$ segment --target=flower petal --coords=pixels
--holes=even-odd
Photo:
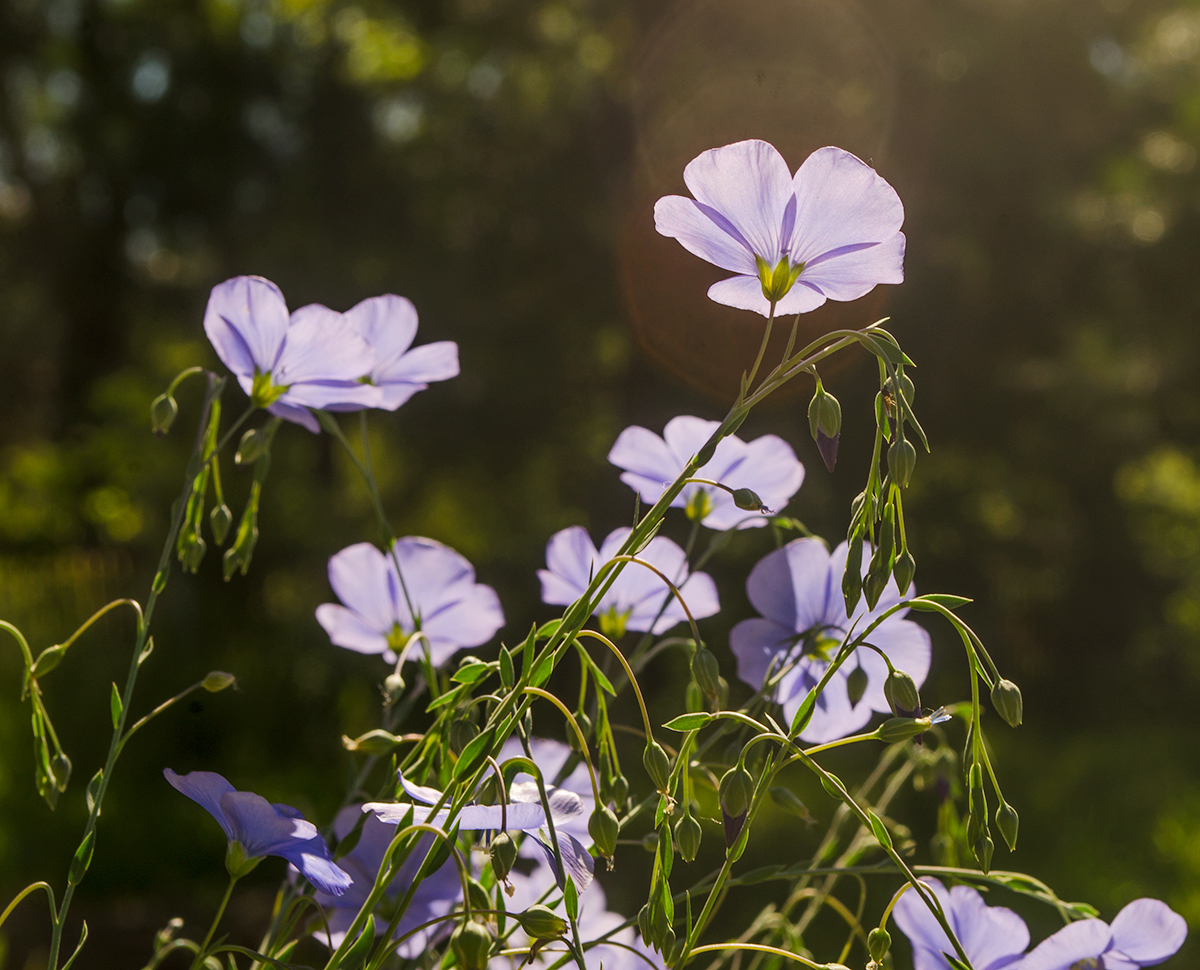
[[[608,454],[608,461],[626,472],[621,475],[621,481],[637,491],[644,501],[653,503],[660,497],[667,486],[677,477],[683,466],[664,439],[650,430],[640,426],[629,426],[621,432]],[[680,497],[675,504],[682,505],[684,500]]]
[[[816,263],[821,257],[841,248],[867,243],[880,243],[890,239],[899,231],[904,219],[903,205],[894,189],[875,170],[852,154],[836,147],[825,147],[813,152],[797,170],[793,182],[797,206],[793,233],[788,247],[792,262]],[[894,279],[879,279],[874,282],[899,282]]]
[[[840,671],[833,675],[817,699],[810,722],[800,735],[802,740],[822,744],[843,738],[860,730],[868,724],[872,716],[871,706],[862,699],[855,706],[850,704],[845,676]],[[815,685],[824,669],[825,664],[801,662],[780,684],[780,695],[787,698],[782,705],[784,714],[790,723],[808,692]]]
[[[580,842],[572,836],[556,832],[566,874],[570,875],[581,893],[592,884],[594,864],[592,856]],[[565,878],[559,869],[548,834],[543,836],[539,834],[535,839],[538,846],[544,853],[556,877],[556,881],[560,888],[565,887]]]
[[[504,624],[504,614],[497,594],[491,587],[483,584],[475,584],[460,591],[460,597],[452,604],[444,606],[424,619],[422,628],[430,641],[430,656],[435,667],[440,667],[460,650],[475,647],[488,642]]]
[[[1097,919],[1088,919],[1069,924],[1045,940],[1029,953],[1017,966],[1020,970],[1067,970],[1077,961],[1101,956],[1109,946],[1112,934],[1108,925]]]
[[[555,533],[547,543],[546,554],[547,569],[537,571],[542,584],[542,602],[551,605],[569,605],[585,591],[598,564],[598,553],[586,530],[578,526],[572,526]]]
[[[389,364],[377,367],[372,376],[374,383],[379,387],[382,397],[381,407],[394,411],[416,393],[427,388],[429,383],[453,378],[460,373],[457,344],[452,341],[440,341],[412,349]]]
[[[250,857],[279,854],[280,849],[298,840],[306,842],[318,836],[316,827],[302,818],[297,818],[279,811],[263,797],[252,792],[230,791],[220,797],[220,806],[228,819],[235,840],[239,842]]]
[[[743,273],[757,273],[756,264],[749,244],[738,230],[734,228],[726,218],[712,208],[685,197],[672,195],[659,198],[654,208],[656,230],[662,235],[676,239],[685,249],[705,260],[727,270]]]
[[[392,631],[394,625],[401,617],[399,594],[394,565],[388,556],[372,544],[363,542],[346,547],[329,559],[328,575],[331,586],[341,602],[360,617],[368,627],[385,637]]]
[[[1187,936],[1187,924],[1183,917],[1159,900],[1142,898],[1130,903],[1121,910],[1111,924],[1112,936],[1112,948],[1143,967],[1162,962],[1174,954],[1183,944]]]
[[[271,414],[295,424],[300,425],[315,434],[320,433],[320,425],[317,419],[307,408],[297,405],[285,403],[281,400],[270,405],[266,410]]]
[[[689,163],[684,170],[684,181],[697,201],[714,209],[728,220],[750,245],[752,251],[773,265],[780,257],[784,212],[793,194],[792,179],[786,162],[777,150],[764,140],[748,140],[703,152]]]
[[[952,924],[964,949],[974,965],[982,970],[994,970],[1008,965],[1023,953],[1029,942],[1029,931],[1023,919],[1013,911],[1004,907],[989,907],[978,890],[965,886],[955,886],[950,891],[950,903],[954,916]]]
[[[221,359],[234,374],[252,376],[255,368],[264,373],[274,370],[288,326],[288,313],[284,297],[276,285],[260,277],[242,276],[225,281],[212,289],[206,309],[204,323],[205,331]]]
[[[327,382],[353,382],[369,374],[375,362],[375,354],[355,326],[341,314],[322,306],[314,304],[304,307],[293,315],[278,362],[272,373],[275,385],[316,384]],[[320,407],[324,404],[304,402],[307,406]]]
[[[294,842],[273,853],[287,859],[319,891],[336,897],[344,893],[353,883],[352,876],[329,858],[329,851],[323,840],[319,836],[306,843]]]
[[[820,292],[827,298],[840,301],[850,301],[862,297],[879,283],[903,283],[903,266],[906,239],[903,233],[897,232],[884,241],[862,247],[847,247],[827,253],[805,268],[800,278],[804,284]]]
[[[194,771],[182,776],[165,767],[162,774],[172,786],[205,809],[217,820],[228,839],[235,839],[234,830],[219,801],[223,795],[234,791],[233,786],[222,776],[214,772]]]
[[[920,947],[936,953],[953,949],[945,932],[916,889],[909,888],[900,897],[893,910],[893,919],[915,948]],[[958,929],[953,919],[950,894],[939,880],[927,877],[920,880],[937,898],[952,928]],[[944,959],[938,967],[946,967]]]
[[[393,363],[409,349],[418,330],[418,313],[410,300],[393,294],[387,294],[363,300],[343,314],[370,346],[376,356],[372,376],[380,369]]]
[[[327,634],[333,644],[365,654],[381,654],[389,650],[387,638],[367,623],[356,613],[338,604],[320,604],[316,610],[316,618]]]
[[[760,280],[757,276],[739,275],[712,284],[707,292],[707,296],[713,301],[723,305],[756,312],[765,317],[770,317],[770,303],[763,294]],[[825,301],[824,295],[814,294],[813,309]],[[788,295],[797,290],[795,285]]]
[[[760,690],[773,660],[790,649],[794,641],[794,633],[790,626],[783,626],[769,619],[757,618],[742,620],[730,631],[730,647],[737,660],[738,678],[756,690]]]

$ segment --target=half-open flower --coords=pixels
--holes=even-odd
[[[678,589],[694,619],[712,616],[720,610],[715,582],[705,573],[689,573],[684,551],[669,538],[654,537],[636,557],[655,567],[656,571],[636,562],[628,562],[601,599],[595,610],[605,634],[618,637],[627,630],[660,634],[686,619],[686,611],[661,577],[666,576]],[[568,606],[584,593],[599,569],[615,557],[631,531],[628,527],[613,530],[598,551],[583,527],[573,526],[558,532],[548,541],[546,553],[547,569],[539,570],[543,603]]]
[[[217,820],[229,842],[227,861],[232,874],[243,874],[253,867],[253,861],[266,856],[277,856],[287,859],[317,889],[332,896],[340,896],[352,883],[352,877],[331,860],[329,849],[313,824],[305,820],[298,810],[286,805],[269,803],[257,794],[235,790],[223,776],[212,772],[196,771],[181,776],[169,769],[164,769],[164,776],[172,786],[203,807]]]
[[[475,582],[474,568],[459,552],[428,538],[408,537],[395,541],[393,558],[370,543],[357,543],[332,556],[328,568],[329,581],[342,604],[321,604],[315,616],[335,644],[362,653],[383,655],[394,663],[412,642],[427,646],[434,666],[442,665],[457,651],[487,643],[505,621],[497,595],[491,587]],[[417,629],[424,636],[413,639]]]
[[[999,970],[1019,960],[1029,941],[1029,931],[1019,915],[1004,907],[988,907],[977,890],[967,886],[956,886],[948,890],[936,879],[925,877],[922,881],[940,902],[945,918],[976,970]],[[941,925],[915,890],[910,888],[900,898],[893,911],[893,918],[912,944],[914,970],[950,970],[950,965],[943,954],[956,952]]]
[[[721,424],[692,416],[676,416],[666,424],[662,437],[641,426],[630,426],[620,433],[607,458],[611,463],[624,470],[621,480],[638,492],[645,502],[654,504]],[[712,459],[698,470],[694,477],[714,481],[733,489],[752,489],[768,510],[780,511],[800,488],[805,472],[792,447],[776,435],[765,435],[748,442],[731,435],[719,441]],[[738,508],[731,493],[721,488],[695,483],[687,485],[671,505],[687,509],[688,516],[715,530],[761,527],[768,521],[763,515]]]
[[[811,688],[817,685],[853,625],[859,633],[901,600],[895,581],[890,579],[873,610],[868,610],[862,600],[853,618],[847,616],[840,584],[847,556],[846,542],[830,553],[819,539],[802,537],[767,555],[753,568],[746,585],[749,599],[762,616],[739,622],[731,631],[729,644],[738,661],[738,676],[754,688],[762,688],[766,680],[776,681],[773,694],[790,720]],[[888,674],[887,662],[877,651],[861,645],[844,661],[818,697],[811,720],[800,736],[806,741],[823,743],[841,738],[867,725],[873,713],[891,710],[884,690]],[[906,608],[885,619],[866,640],[887,656],[895,668],[909,673],[918,687],[924,682],[931,664],[931,642],[926,630],[904,617]],[[860,667],[867,680],[860,693],[852,697],[847,678]],[[864,573],[871,554],[864,552]]]
[[[703,152],[686,166],[683,179],[694,197],[665,196],[655,204],[657,232],[677,239],[689,252],[738,275],[714,284],[707,293],[716,302],[769,315],[772,304],[780,315],[811,311],[829,299],[847,301],[863,296],[879,283],[902,283],[905,239],[900,230],[904,217],[903,205],[893,188],[868,165],[850,153],[835,147],[823,147],[809,156],[793,176],[779,151],[763,140],[748,140]]]
[[[1088,919],[1068,924],[1034,948],[1013,970],[1133,970],[1162,963],[1179,950],[1188,935],[1185,919],[1159,900],[1140,898],[1124,907],[1110,925],[1098,919]]]

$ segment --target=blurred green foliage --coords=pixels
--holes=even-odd
[[[534,573],[551,532],[579,522],[600,536],[629,518],[633,504],[604,455],[624,425],[723,412],[719,383],[662,352],[630,268],[673,257],[672,241],[635,242],[625,227],[651,225],[646,186],[678,191],[681,162],[715,143],[788,131],[810,149],[833,140],[871,157],[908,205],[908,281],[888,296],[895,330],[918,365],[919,407],[935,452],[919,461],[907,507],[920,587],[975,596],[967,616],[1026,695],[1026,725],[993,733],[1008,798],[1022,811],[1021,846],[1011,862],[1109,916],[1135,895],[1155,895],[1200,921],[1200,751],[1193,742],[1200,660],[1200,6],[1178,0],[863,0],[793,0],[787,16],[830,32],[819,70],[798,38],[779,68],[780,0],[0,0],[0,611],[40,647],[59,641],[111,596],[144,596],[186,455],[196,389],[184,390],[175,434],[161,441],[148,434],[148,403],[183,366],[216,363],[199,327],[209,286],[246,271],[278,281],[293,307],[316,300],[340,309],[382,291],[409,295],[423,315],[419,341],[457,339],[464,373],[371,423],[373,452],[396,529],[445,541],[469,556],[506,605],[509,639],[540,617]],[[375,727],[381,664],[331,647],[313,620],[329,554],[375,533],[366,493],[328,439],[288,427],[278,436],[252,573],[224,585],[215,556],[168,589],[140,696],[147,707],[214,668],[236,671],[241,687],[170,713],[131,747],[112,789],[80,908],[96,939],[80,966],[128,965],[146,955],[152,931],[176,913],[195,919],[220,891],[217,831],[161,781],[161,766],[208,769],[325,819],[337,802],[349,763],[337,740]],[[0,901],[34,878],[61,879],[83,819],[82,782],[103,758],[108,685],[125,667],[132,623],[116,614],[87,636],[47,684],[47,701],[77,769],[54,815],[36,798],[16,650],[0,655]],[[845,406],[841,468],[826,477],[795,401],[752,417],[742,434],[781,433],[801,451],[810,477],[788,511],[831,538],[841,533],[866,455],[871,372],[850,368],[825,379]],[[726,609],[705,630],[731,681],[725,631],[747,611],[740,584],[770,537],[738,535],[715,565]],[[738,372],[757,344],[756,322],[734,312],[690,348]],[[30,901],[6,928],[7,967],[36,967],[46,923]],[[928,702],[953,702],[966,690],[956,646],[938,629]],[[913,836],[925,857],[937,807],[932,786],[904,795],[896,817],[928,820]],[[233,928],[249,936],[268,903],[273,873],[265,865]],[[688,45],[726,22],[742,24],[720,64]],[[663,659],[656,706],[677,713],[682,672]],[[780,813],[771,825],[805,851],[814,838]],[[772,888],[731,900],[730,917],[756,912]],[[249,477],[231,470],[226,481],[237,512]],[[800,790],[809,807],[826,816],[820,792]],[[610,904],[632,914],[638,902],[610,892]],[[865,324],[875,305],[848,311]]]

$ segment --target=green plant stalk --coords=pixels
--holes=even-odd
[[[209,946],[222,918],[230,900],[234,889],[238,881],[238,877],[231,875],[225,892],[204,939],[191,964],[191,970],[197,970],[201,965],[208,951]]]

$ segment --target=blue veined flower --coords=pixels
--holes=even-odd
[[[1110,925],[1098,919],[1087,919],[1069,924],[1042,942],[1011,970],[1136,970],[1161,963],[1177,952],[1188,936],[1185,919],[1159,900],[1141,897],[1124,907]]]
[[[946,919],[976,970],[999,970],[1013,965],[1021,956],[1031,937],[1026,925],[1019,915],[1007,908],[987,906],[979,892],[967,886],[956,886],[948,890],[937,879],[923,878],[922,882],[934,893],[941,905]],[[943,955],[955,951],[944,930],[914,889],[909,888],[900,898],[893,911],[895,922],[912,943],[914,970],[950,970],[950,965]]]
[[[676,416],[665,425],[662,437],[641,426],[630,426],[620,433],[607,458],[611,463],[624,470],[621,480],[639,493],[644,502],[654,504],[720,425],[694,416]],[[765,435],[748,442],[731,435],[720,441],[711,460],[697,471],[694,477],[712,480],[734,489],[745,488],[753,490],[768,509],[778,512],[788,503],[804,481],[805,470],[791,446],[776,435]],[[714,530],[741,529],[765,526],[767,520],[763,515],[739,509],[728,491],[697,483],[686,486],[671,506],[685,508],[689,516]]]
[[[687,618],[678,600],[655,572],[637,563],[628,562],[595,608],[602,629],[608,636],[621,636],[626,630],[662,634]],[[542,585],[542,601],[551,605],[568,605],[582,595],[599,569],[616,555],[632,530],[621,527],[610,533],[598,551],[585,529],[574,525],[557,533],[547,543],[546,557],[547,569],[537,571]],[[707,573],[689,573],[684,552],[675,542],[658,535],[638,554],[638,558],[652,564],[676,585],[695,619],[715,615],[720,609],[716,585]]]
[[[392,558],[369,542],[349,546],[331,557],[328,568],[329,581],[342,604],[321,604],[315,616],[335,644],[362,653],[383,655],[394,663],[411,642],[418,623],[413,620],[416,614],[435,666],[443,665],[455,652],[488,642],[505,621],[497,595],[490,586],[476,583],[474,569],[466,558],[451,548],[428,538],[408,537],[396,540],[394,548],[400,567],[399,573]]]
[[[835,147],[823,147],[809,156],[793,176],[779,151],[763,140],[748,140],[703,152],[684,168],[684,181],[694,197],[665,196],[655,204],[657,232],[677,239],[689,252],[738,275],[714,284],[707,293],[716,302],[769,315],[772,298],[780,315],[811,311],[829,299],[848,302],[864,295],[879,283],[902,283],[905,239],[900,229],[904,219],[903,204],[893,188],[868,165],[850,153]]]
[[[351,877],[352,883],[342,895],[334,895],[319,891],[314,898],[326,909],[326,917],[313,931],[314,937],[334,949],[341,945],[358,912],[372,890],[385,854],[396,834],[397,825],[385,822],[372,814],[364,820],[359,839],[352,850],[339,860],[339,864]],[[422,924],[451,912],[462,898],[462,884],[454,861],[448,858],[446,863],[423,880],[416,890],[396,928],[397,937],[415,930]],[[433,843],[433,835],[420,840],[387,887],[377,911],[383,919],[391,919],[390,908],[411,885]],[[416,932],[400,945],[397,951],[403,959],[415,959],[433,944],[450,933],[454,926],[453,921],[444,921]],[[352,805],[341,810],[335,820],[333,833],[340,840],[350,833],[362,812],[361,805]]]
[[[730,633],[730,646],[738,661],[738,676],[753,688],[761,688],[769,672],[784,672],[773,693],[790,721],[810,689],[818,683],[853,623],[847,615],[841,585],[847,554],[846,542],[830,553],[819,539],[802,537],[767,555],[752,569],[746,585],[750,601],[762,616],[738,622]],[[888,669],[885,660],[868,647],[859,647],[832,677],[816,703],[811,720],[800,736],[805,740],[822,744],[851,734],[868,724],[873,714],[891,711],[884,690]],[[931,642],[926,630],[904,617],[907,610],[900,610],[882,623],[870,636],[868,641],[888,655],[894,667],[909,674],[920,687],[931,668]],[[861,601],[853,619],[856,631],[862,632],[875,618],[901,601],[895,580],[890,578],[873,611]],[[847,677],[859,666],[868,675],[862,696],[852,703],[847,686]],[[871,553],[864,548],[864,573]]]
[[[249,871],[251,861],[267,856],[277,856],[287,859],[317,889],[332,896],[340,896],[352,883],[351,876],[331,860],[329,849],[313,824],[305,820],[298,810],[286,805],[269,803],[257,794],[235,790],[225,778],[213,772],[196,771],[180,776],[170,769],[164,769],[164,776],[172,786],[203,807],[217,820],[229,842],[228,860],[236,860],[233,867]]]

